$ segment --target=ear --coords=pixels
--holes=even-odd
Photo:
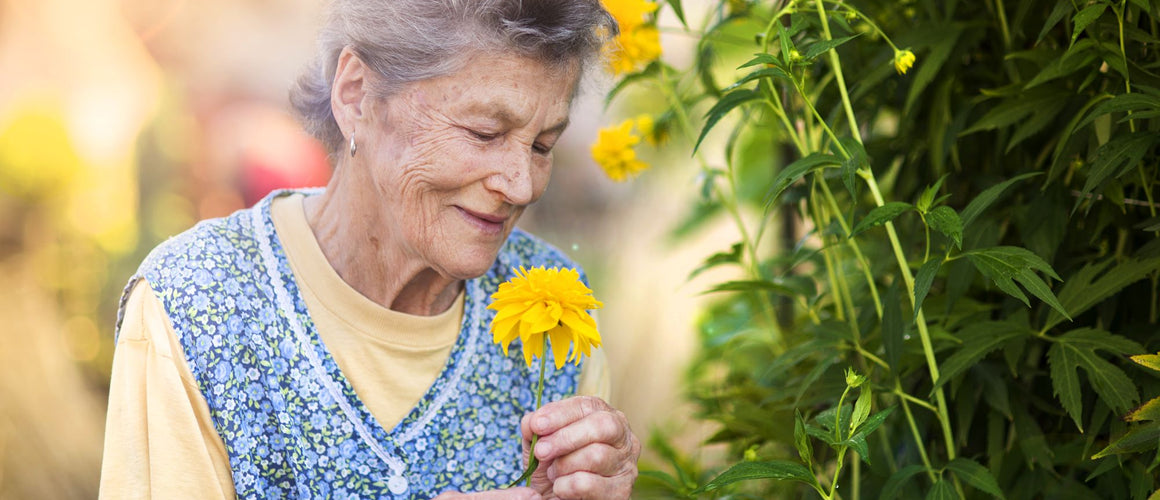
[[[331,99],[332,112],[339,127],[345,137],[349,137],[358,127],[364,116],[364,107],[367,103],[367,98],[370,94],[369,82],[370,70],[361,60],[349,45],[342,49],[338,59],[335,76],[332,84]]]

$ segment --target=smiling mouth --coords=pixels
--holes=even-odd
[[[507,216],[500,216],[476,212],[458,206],[456,207],[467,220],[485,233],[491,235],[498,234],[503,231],[505,224],[509,217]]]

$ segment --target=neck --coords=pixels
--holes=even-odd
[[[336,171],[324,194],[305,198],[304,205],[307,220],[328,262],[345,282],[360,293],[381,306],[408,314],[428,316],[438,314],[449,309],[458,295],[463,282],[442,275],[408,252],[393,221],[384,220],[370,186],[369,179],[355,179],[346,172],[352,169],[339,167]]]

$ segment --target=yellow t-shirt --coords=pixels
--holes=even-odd
[[[192,375],[165,310],[148,283],[142,279],[129,294],[114,357],[100,489],[101,498],[235,498],[232,476],[224,444],[213,425],[208,405]],[[306,220],[301,193],[273,200],[271,208],[274,225],[318,334],[366,407],[387,430],[393,427],[407,415],[440,374],[458,334],[465,300],[462,292],[448,311],[429,317],[404,314],[381,307],[346,284],[326,260]],[[603,356],[597,350],[581,371],[578,393],[609,398],[610,386]]]

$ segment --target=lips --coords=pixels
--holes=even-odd
[[[478,212],[460,207],[456,207],[467,220],[487,234],[496,234],[502,232],[509,215],[501,215]]]

